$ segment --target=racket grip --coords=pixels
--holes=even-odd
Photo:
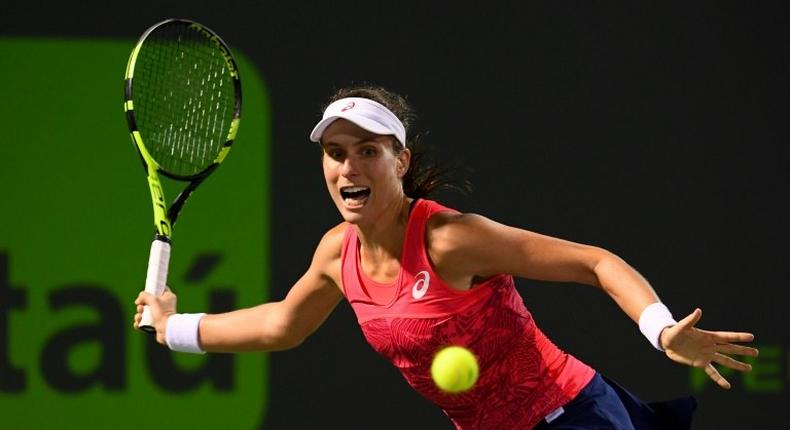
[[[162,294],[166,286],[171,248],[170,243],[160,239],[155,239],[152,243],[149,256],[149,260],[145,286],[145,292],[158,296]],[[139,327],[143,331],[151,333],[155,332],[151,314],[149,307],[146,305],[144,307]]]

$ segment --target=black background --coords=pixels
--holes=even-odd
[[[782,349],[781,376],[790,385],[788,325],[782,311],[788,297],[786,275],[788,230],[784,211],[788,181],[788,25],[790,9],[785,2],[525,2],[515,5],[492,2],[238,2],[134,2],[99,6],[29,1],[3,5],[0,35],[136,39],[147,26],[168,17],[190,18],[208,25],[255,62],[267,85],[273,110],[272,298],[280,299],[306,268],[319,237],[340,219],[324,188],[318,150],[306,139],[326,99],[337,88],[355,82],[374,82],[406,94],[418,110],[418,125],[440,158],[458,161],[472,170],[466,176],[476,187],[472,195],[440,194],[444,203],[516,226],[610,249],[630,262],[648,278],[678,318],[700,306],[704,311],[701,327],[755,331],[758,343]],[[344,302],[317,333],[297,350],[271,354],[271,396],[264,428],[451,428],[443,414],[410,389],[393,368],[366,346],[348,305]],[[519,281],[519,288],[541,327],[555,342],[648,400],[689,393],[688,371],[650,348],[632,323],[606,296],[588,287]],[[709,386],[697,396],[700,402],[696,428],[772,428],[788,419],[788,389],[769,394],[748,392],[735,374],[731,393]]]

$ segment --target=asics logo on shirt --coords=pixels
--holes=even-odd
[[[426,293],[429,287],[430,281],[430,274],[426,271],[420,271],[416,276],[417,279],[412,288],[412,295],[414,299],[421,299]]]

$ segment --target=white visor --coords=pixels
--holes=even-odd
[[[314,142],[320,142],[323,133],[330,124],[339,118],[343,118],[372,133],[383,135],[393,135],[405,147],[406,135],[404,126],[394,113],[380,103],[366,98],[351,97],[337,100],[329,105],[324,112],[322,120],[315,126],[310,135],[310,140]]]

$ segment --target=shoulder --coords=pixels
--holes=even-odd
[[[426,228],[424,240],[428,255],[437,272],[447,284],[459,289],[468,289],[472,282],[474,277],[484,273],[488,275],[489,271],[483,270],[481,263],[491,251],[493,238],[489,234],[486,224],[490,221],[479,215],[471,213],[460,213],[452,211],[442,211],[433,214],[429,219]]]
[[[432,256],[457,257],[451,258],[452,264],[466,263],[469,258],[477,258],[489,256],[493,252],[512,246],[513,242],[523,239],[522,231],[499,223],[479,214],[472,213],[438,212],[431,217],[426,225],[425,244]]]
[[[430,217],[426,225],[425,238],[425,244],[431,254],[436,257],[445,256],[456,253],[469,246],[474,246],[477,237],[485,236],[485,226],[487,219],[477,214],[471,213],[460,213],[453,211],[442,211],[434,214]]]
[[[316,250],[316,256],[323,256],[329,258],[335,257],[340,258],[343,240],[345,236],[347,229],[352,226],[346,222],[341,222],[341,223],[333,227],[324,234],[319,243]]]
[[[462,241],[464,235],[472,233],[485,227],[486,218],[474,213],[461,213],[453,211],[442,211],[433,214],[428,220],[426,226],[426,240],[429,245],[435,242],[457,242]]]
[[[309,276],[318,276],[324,279],[331,280],[332,283],[337,286],[341,285],[341,267],[342,245],[346,230],[350,228],[350,224],[344,222],[337,225],[326,232],[321,239],[315,251],[308,273]]]

